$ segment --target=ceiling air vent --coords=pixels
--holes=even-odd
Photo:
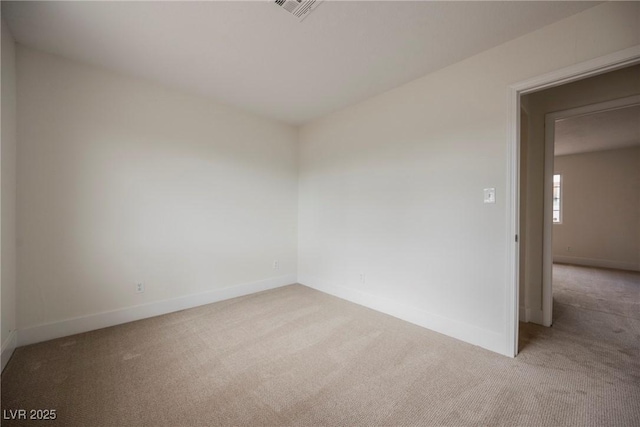
[[[311,11],[315,10],[322,0],[275,0],[275,4],[282,8],[282,9],[296,17],[300,22],[304,20],[310,13]]]

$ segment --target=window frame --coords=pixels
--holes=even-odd
[[[563,196],[563,177],[561,173],[556,173],[554,172],[552,180],[553,187],[552,190],[552,225],[563,224],[563,202],[562,204]],[[558,203],[558,210],[554,209],[553,202],[555,190],[556,186],[559,190]],[[554,214],[557,210],[558,214],[558,221],[554,221]],[[558,185],[556,185],[556,176],[559,177],[558,181]]]

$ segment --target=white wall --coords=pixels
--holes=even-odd
[[[525,306],[531,322],[543,323],[542,306],[542,270],[544,170],[545,114],[570,109],[640,94],[640,65],[625,68],[527,95],[523,97],[529,112],[529,132],[526,174],[527,190],[523,195],[526,199],[526,238],[521,248],[524,252],[525,262],[521,267],[524,271],[525,282],[521,284],[521,293],[525,294]]]
[[[1,312],[2,369],[3,369],[16,345],[15,339],[16,321],[16,144],[17,140],[16,127],[16,80],[15,57],[15,44],[6,24],[2,20],[1,29],[2,42],[1,75],[1,148],[0,152],[1,166],[1,199],[0,238],[1,284],[0,292],[1,302]]]
[[[18,320],[21,344],[78,331],[78,322],[63,323],[61,329],[41,326],[97,313],[259,282],[271,286],[295,283],[297,248],[297,129],[191,95],[19,46],[17,51],[19,148],[18,155],[18,280]],[[146,293],[133,293],[138,280],[146,284]],[[84,320],[88,329],[96,325],[90,317]],[[279,269],[273,269],[273,260],[279,260]]]
[[[512,351],[507,347],[505,302],[507,297],[506,260],[507,242],[505,191],[507,179],[507,88],[511,84],[640,43],[640,3],[606,3],[428,75],[413,82],[304,126],[301,130],[299,213],[299,282],[384,311],[484,347],[507,354]],[[496,187],[497,204],[482,204],[484,187]],[[366,274],[364,284],[360,279],[361,272]]]
[[[567,262],[586,265],[634,270],[640,270],[640,147],[602,151],[555,157],[555,173],[562,174],[562,223],[553,225],[553,251],[554,261]]]

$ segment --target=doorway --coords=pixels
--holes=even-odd
[[[572,302],[570,295],[585,299],[585,304],[592,307],[597,306],[589,294],[599,295],[598,300],[607,301],[605,289],[594,288],[591,293],[579,284],[588,282],[588,270],[563,267],[559,264],[634,271],[640,270],[640,225],[638,215],[640,207],[640,125],[640,96],[636,95],[571,109],[545,115],[545,189],[544,246],[543,266],[543,325],[553,325],[553,302],[558,296],[553,284],[562,284],[562,303]],[[562,273],[564,280],[556,280],[555,272]],[[582,281],[571,280],[571,276],[581,277]],[[637,73],[640,77],[640,68],[632,67]]]
[[[516,355],[518,351],[518,321],[535,323],[546,326],[552,326],[553,294],[543,288],[544,277],[552,277],[551,262],[545,262],[545,257],[551,258],[551,237],[544,239],[544,229],[552,224],[552,214],[553,168],[545,171],[545,158],[550,157],[553,166],[553,151],[545,150],[545,114],[568,110],[589,104],[605,102],[629,96],[629,88],[619,84],[621,75],[629,75],[631,83],[631,94],[640,95],[637,76],[640,71],[637,65],[640,59],[640,49],[633,48],[522,83],[511,87],[510,130],[511,151],[509,220],[508,225],[511,236],[507,274],[513,287],[508,296],[508,332],[508,337]],[[602,83],[594,85],[594,80]]]

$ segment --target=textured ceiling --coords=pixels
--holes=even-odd
[[[400,1],[352,2],[325,1],[301,23],[270,1],[249,2],[2,2],[3,16],[18,42],[35,48],[213,97],[219,101],[292,124],[299,124],[383,92],[487,49],[593,6],[600,2],[525,2],[404,2]]]
[[[640,146],[640,105],[569,118],[556,122],[555,129],[555,152],[556,156],[615,149],[636,146]]]

